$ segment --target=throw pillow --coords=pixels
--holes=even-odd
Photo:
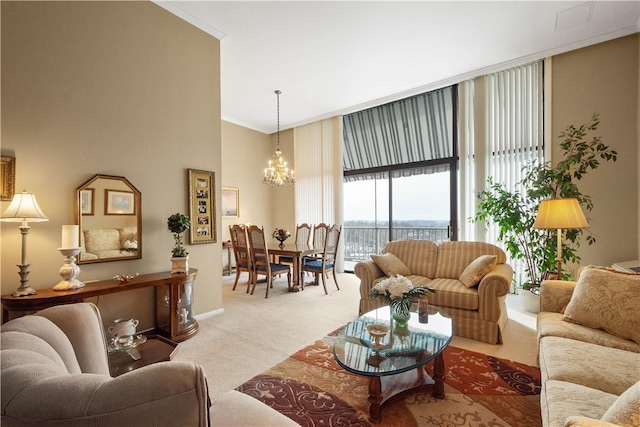
[[[493,269],[497,262],[497,255],[481,255],[469,264],[462,273],[458,279],[468,288],[470,288],[477,285],[485,275]]]
[[[411,274],[411,272],[407,266],[398,258],[394,254],[389,252],[382,255],[376,255],[372,254],[371,257],[373,261],[387,276],[392,277],[398,275],[406,276]]]
[[[640,293],[640,275],[630,275],[597,268],[590,268],[583,271],[578,280],[572,296],[563,316],[564,320],[596,329],[601,329],[619,337],[632,340],[640,344]]]
[[[623,426],[640,426],[640,381],[639,381],[628,389],[621,395],[617,399],[605,413],[601,419],[601,420]]]

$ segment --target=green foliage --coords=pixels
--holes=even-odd
[[[168,218],[167,222],[167,226],[169,230],[173,235],[174,239],[174,245],[172,252],[173,257],[186,257],[188,254],[185,247],[183,246],[182,235],[190,226],[190,221],[189,217],[184,215],[180,213],[175,213]]]
[[[598,113],[594,113],[592,119],[587,123],[578,127],[570,125],[559,135],[561,139],[562,159],[555,167],[549,162],[543,164],[533,163],[523,168],[524,174],[521,183],[525,190],[524,194],[507,191],[502,183],[494,183],[491,176],[488,180],[488,188],[478,194],[478,203],[476,216],[470,220],[496,224],[499,230],[498,238],[513,259],[524,261],[529,285],[538,286],[541,282],[543,271],[553,270],[556,264],[556,230],[533,229],[540,202],[545,199],[554,198],[575,198],[590,212],[593,208],[593,202],[590,196],[583,194],[578,187],[578,183],[588,171],[597,169],[601,161],[617,161],[617,152],[604,145],[599,136],[586,140],[587,134],[598,129],[599,121]],[[575,263],[580,261],[577,251],[583,232],[587,233],[586,239],[589,245],[595,243],[595,237],[591,232],[580,229],[564,230],[563,236],[562,255],[564,260]]]

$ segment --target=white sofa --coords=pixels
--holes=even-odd
[[[134,242],[137,247],[137,227],[125,227],[123,228],[89,229],[83,230],[81,238],[81,260],[90,260],[121,257],[134,255],[134,253],[122,250]]]
[[[538,316],[538,354],[542,380],[541,401],[542,423],[544,427],[573,427],[625,425],[640,426],[640,275],[625,274],[602,268],[588,267],[581,271],[577,281],[543,281],[541,288],[541,310]]]
[[[18,426],[65,426],[126,426],[130,427],[165,426],[297,426],[292,420],[251,397],[236,391],[230,391],[224,394],[210,407],[205,374],[201,366],[186,362],[162,362],[143,367],[114,378],[110,376],[104,327],[97,307],[91,303],[78,303],[52,307],[30,315],[11,320],[2,326],[0,355],[1,363],[1,406],[0,423],[3,427]]]

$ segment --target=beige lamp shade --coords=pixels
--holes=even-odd
[[[43,222],[49,220],[39,207],[34,194],[24,192],[15,194],[9,206],[2,214],[0,220],[7,222]]]
[[[561,198],[557,199],[543,200],[540,205],[536,219],[534,223],[533,227],[537,229],[565,229],[588,228],[589,225],[577,199],[573,198]]]

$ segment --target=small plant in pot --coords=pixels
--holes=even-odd
[[[183,245],[183,233],[190,228],[190,218],[180,213],[175,213],[168,218],[167,223],[168,230],[173,234],[174,240],[174,246],[172,250],[172,273],[177,274],[186,274],[188,271],[188,253]]]

